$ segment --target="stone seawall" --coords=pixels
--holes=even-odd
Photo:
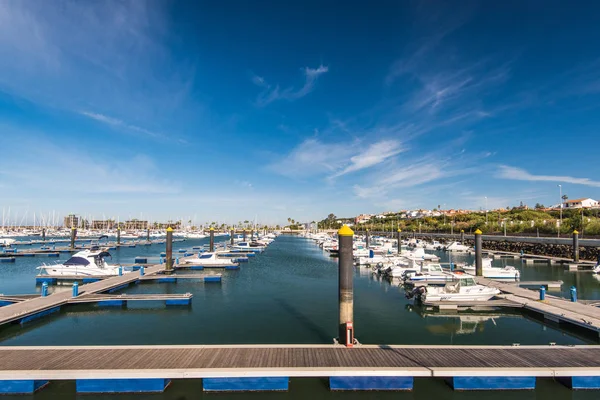
[[[524,254],[548,256],[566,258],[572,258],[573,256],[572,246],[567,245],[526,243],[502,241],[483,241],[483,248],[486,250],[501,251],[519,253],[523,251]],[[580,260],[596,261],[600,255],[600,250],[596,247],[579,247]],[[469,240],[465,239],[465,245],[474,246],[474,240],[470,239]]]

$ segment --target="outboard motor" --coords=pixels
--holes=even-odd
[[[421,294],[425,293],[426,289],[424,286],[418,286],[420,287],[415,287],[413,290],[409,291],[406,293],[406,297],[407,299],[416,298],[418,299],[419,298]]]

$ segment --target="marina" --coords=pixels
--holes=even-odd
[[[288,267],[282,267],[276,258],[270,268],[289,268],[290,261],[299,256],[295,274],[309,268],[306,262],[321,264],[315,278],[326,271],[337,275],[337,259],[331,259],[309,239],[281,236],[247,263],[237,265],[237,272],[221,268],[224,273],[185,273],[186,270],[212,268],[185,261],[197,259],[207,248],[205,240],[198,246],[193,241],[185,246],[194,250],[173,251],[173,274],[164,273],[167,268],[163,253],[142,255],[136,248],[118,248],[116,264],[132,270],[122,276],[36,276],[39,283],[49,283],[59,291],[43,297],[39,295],[4,294],[0,299],[0,322],[23,322],[0,331],[8,345],[1,347],[0,377],[31,382],[31,388],[50,382],[46,392],[60,386],[60,381],[75,382],[74,392],[163,391],[170,380],[175,386],[179,380],[200,381],[201,391],[292,390],[298,379],[327,379],[329,390],[415,390],[419,379],[440,379],[456,390],[535,389],[537,380],[554,379],[567,387],[596,386],[600,365],[594,352],[581,359],[580,353],[597,347],[585,344],[598,342],[598,307],[559,298],[568,280],[531,280],[529,285],[536,289],[545,285],[553,293],[540,303],[538,291],[521,288],[529,281],[497,282],[476,276],[477,284],[497,288],[502,294],[487,302],[423,302],[422,313],[434,308],[443,318],[471,318],[473,312],[506,311],[510,321],[518,321],[526,330],[541,323],[550,334],[544,346],[539,339],[522,341],[525,338],[509,334],[493,346],[481,335],[482,345],[425,343],[420,332],[418,344],[399,345],[394,333],[380,344],[372,344],[375,331],[360,323],[367,315],[357,303],[357,337],[361,341],[351,349],[330,344],[334,334],[318,334],[317,344],[309,336],[301,338],[292,326],[302,326],[299,332],[322,330],[293,309],[296,308],[283,300],[290,295],[279,291],[294,286],[269,286],[280,294],[274,296],[286,311],[272,316],[279,319],[272,327],[281,327],[281,317],[291,325],[284,334],[281,330],[275,343],[264,342],[251,334],[240,343],[238,337],[228,335],[219,325],[219,334],[224,334],[217,344],[201,338],[205,345],[186,341],[174,345],[184,337],[171,336],[170,343],[161,343],[161,332],[146,337],[148,343],[123,344],[123,338],[108,334],[102,341],[52,347],[52,343],[28,342],[26,338],[46,326],[60,326],[69,316],[86,315],[85,319],[104,319],[94,310],[109,310],[110,315],[129,315],[132,323],[148,313],[139,311],[154,310],[159,316],[177,315],[178,306],[186,306],[186,313],[198,313],[197,300],[209,295],[213,300],[231,290],[237,275],[249,278],[265,268],[254,268],[284,250]],[[406,301],[396,279],[382,280],[370,268],[353,267],[359,295],[365,289],[388,302],[395,299],[397,307]],[[56,357],[56,351],[64,350],[61,359],[81,360],[81,364],[44,364]],[[73,296],[70,285],[64,291],[58,289],[79,281],[77,296]],[[96,359],[92,352],[102,352],[104,364],[88,361]],[[322,281],[328,288],[323,293],[336,291],[330,280]],[[172,307],[160,312],[150,304],[163,304]],[[551,333],[565,329],[573,339]],[[133,263],[121,258],[120,252],[126,251],[130,260],[143,261]],[[228,238],[221,239],[214,247],[224,248]],[[400,327],[386,317],[379,322]],[[515,318],[514,313],[524,313],[531,319]],[[453,256],[453,263],[471,255]],[[438,252],[444,267],[451,264]],[[313,291],[320,285],[311,277]],[[505,321],[507,317],[495,316],[495,321]],[[586,322],[580,322],[574,315],[584,316]],[[277,275],[269,275],[261,279],[273,280]],[[160,285],[137,285],[136,283],[160,283]],[[15,328],[23,332],[14,337]],[[222,282],[216,287],[209,282]]]

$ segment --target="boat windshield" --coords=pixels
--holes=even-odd
[[[212,257],[212,254],[202,254],[197,258],[202,259],[207,259]]]
[[[465,277],[467,278],[462,278],[460,284],[461,282],[461,286],[465,287],[476,286],[476,284],[475,280],[471,277]]]
[[[70,259],[66,261],[63,265],[76,266],[86,266],[90,264],[90,263],[86,258],[80,257],[71,257]]]

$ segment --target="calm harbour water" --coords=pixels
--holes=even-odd
[[[262,254],[241,265],[241,270],[223,272],[223,280],[220,284],[192,281],[177,283],[145,283],[124,289],[125,293],[193,293],[193,306],[168,308],[160,304],[136,304],[123,308],[100,308],[88,305],[70,306],[55,314],[24,326],[11,326],[0,330],[1,345],[99,345],[122,344],[221,344],[256,343],[331,343],[337,327],[337,260],[329,257],[310,240],[282,235]],[[426,314],[404,297],[404,288],[373,275],[365,268],[357,269],[355,277],[355,331],[357,339],[366,344],[545,344],[576,344],[597,343],[574,332],[562,332],[557,326],[546,324],[518,313],[489,312],[452,315]],[[573,392],[550,380],[541,380],[536,391],[512,393],[455,393],[440,380],[416,380],[413,393],[330,393],[326,381],[318,379],[293,379],[288,393],[236,394],[235,397],[307,398],[386,398],[424,399],[434,395],[446,399],[467,399],[483,397],[487,399],[533,399],[548,393],[552,399],[596,399],[599,392]],[[509,260],[508,264],[517,266],[522,272],[522,280],[564,280],[563,290],[549,293],[567,296],[570,285],[576,285],[581,299],[600,299],[600,283],[589,272],[569,272],[558,266],[521,266],[520,260]],[[55,260],[43,257],[17,258],[16,263],[0,264],[0,293],[9,294],[36,293],[35,268],[42,263]],[[176,381],[163,395],[142,396],[146,398],[182,399],[202,397],[200,383]],[[131,263],[135,256],[157,256],[164,248],[164,244],[112,250],[114,262]],[[63,394],[67,397],[74,395],[73,382],[54,383],[33,397],[41,399]],[[174,249],[188,249],[208,242],[204,239],[174,243]],[[109,396],[113,398],[142,398],[138,396]],[[498,266],[506,261],[495,261]],[[440,254],[445,262],[448,256]],[[231,396],[220,394],[223,399]],[[472,261],[467,255],[464,261]]]

